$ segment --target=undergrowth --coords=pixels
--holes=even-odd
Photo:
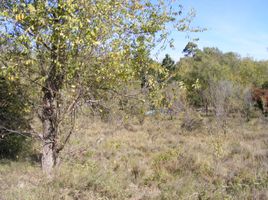
[[[142,125],[133,121],[129,121],[127,126],[101,122],[97,120],[93,121],[88,118],[82,117],[76,127],[75,133],[61,155],[61,163],[55,170],[55,174],[52,179],[44,178],[39,164],[28,159],[16,161],[4,160],[0,161],[0,199],[7,200],[19,199],[24,200],[80,199],[117,199],[144,200],[203,199],[268,199],[268,181],[268,143],[267,122],[262,119],[253,119],[247,122],[242,119],[228,119],[226,123],[226,131],[221,131],[215,119],[202,118],[200,128],[187,130],[182,127],[184,121],[179,118],[170,120],[151,117],[147,118]]]

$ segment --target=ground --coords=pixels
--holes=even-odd
[[[61,155],[61,161],[55,170],[55,174],[52,179],[44,178],[40,168],[40,164],[32,158],[13,160],[0,160],[0,200],[21,200],[53,200],[64,199],[90,200],[127,199],[131,200],[190,199],[268,199],[268,122],[264,117],[256,118],[247,121],[242,118],[215,119],[208,117],[202,117],[200,124],[191,130],[184,128],[182,118],[171,119],[156,117],[147,117],[142,125],[134,120],[122,124],[114,123],[106,123],[84,117],[79,120],[75,133]]]

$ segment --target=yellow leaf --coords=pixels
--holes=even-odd
[[[16,21],[19,21],[19,15],[16,15],[15,18]]]
[[[98,41],[94,41],[93,44],[96,45],[100,45],[100,42]]]
[[[25,15],[21,13],[21,14],[16,15],[15,18],[18,22],[19,21],[23,20],[25,16],[23,16]]]
[[[28,7],[30,12],[32,13],[36,11],[34,6],[31,4],[29,4]]]

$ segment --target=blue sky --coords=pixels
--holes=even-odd
[[[192,8],[196,9],[196,16],[192,25],[207,28],[207,31],[195,34],[190,33],[190,38],[198,37],[199,39],[198,43],[199,48],[208,47],[217,47],[224,52],[228,52],[230,51],[238,53],[243,57],[251,57],[257,60],[268,60],[268,7],[268,0],[182,0],[180,1],[186,11]],[[177,61],[183,56],[181,52],[189,40],[185,38],[185,33],[175,33],[171,36],[175,39],[175,50],[167,49],[159,55],[159,59],[163,58],[165,53],[170,54],[173,59]]]

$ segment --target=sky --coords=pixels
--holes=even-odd
[[[190,32],[190,38],[199,38],[198,44],[199,48],[208,47],[216,47],[225,52],[229,52],[231,51],[237,53],[243,57],[250,57],[256,60],[268,60],[268,0],[182,0],[180,1],[183,6],[185,11],[189,10],[192,8],[196,10],[196,16],[192,25],[195,27],[199,26],[208,30],[195,34]],[[157,57],[161,60],[165,54],[169,54],[176,62],[183,56],[181,52],[189,40],[186,37],[186,33],[173,33],[172,36],[175,40],[175,50],[168,48]]]

